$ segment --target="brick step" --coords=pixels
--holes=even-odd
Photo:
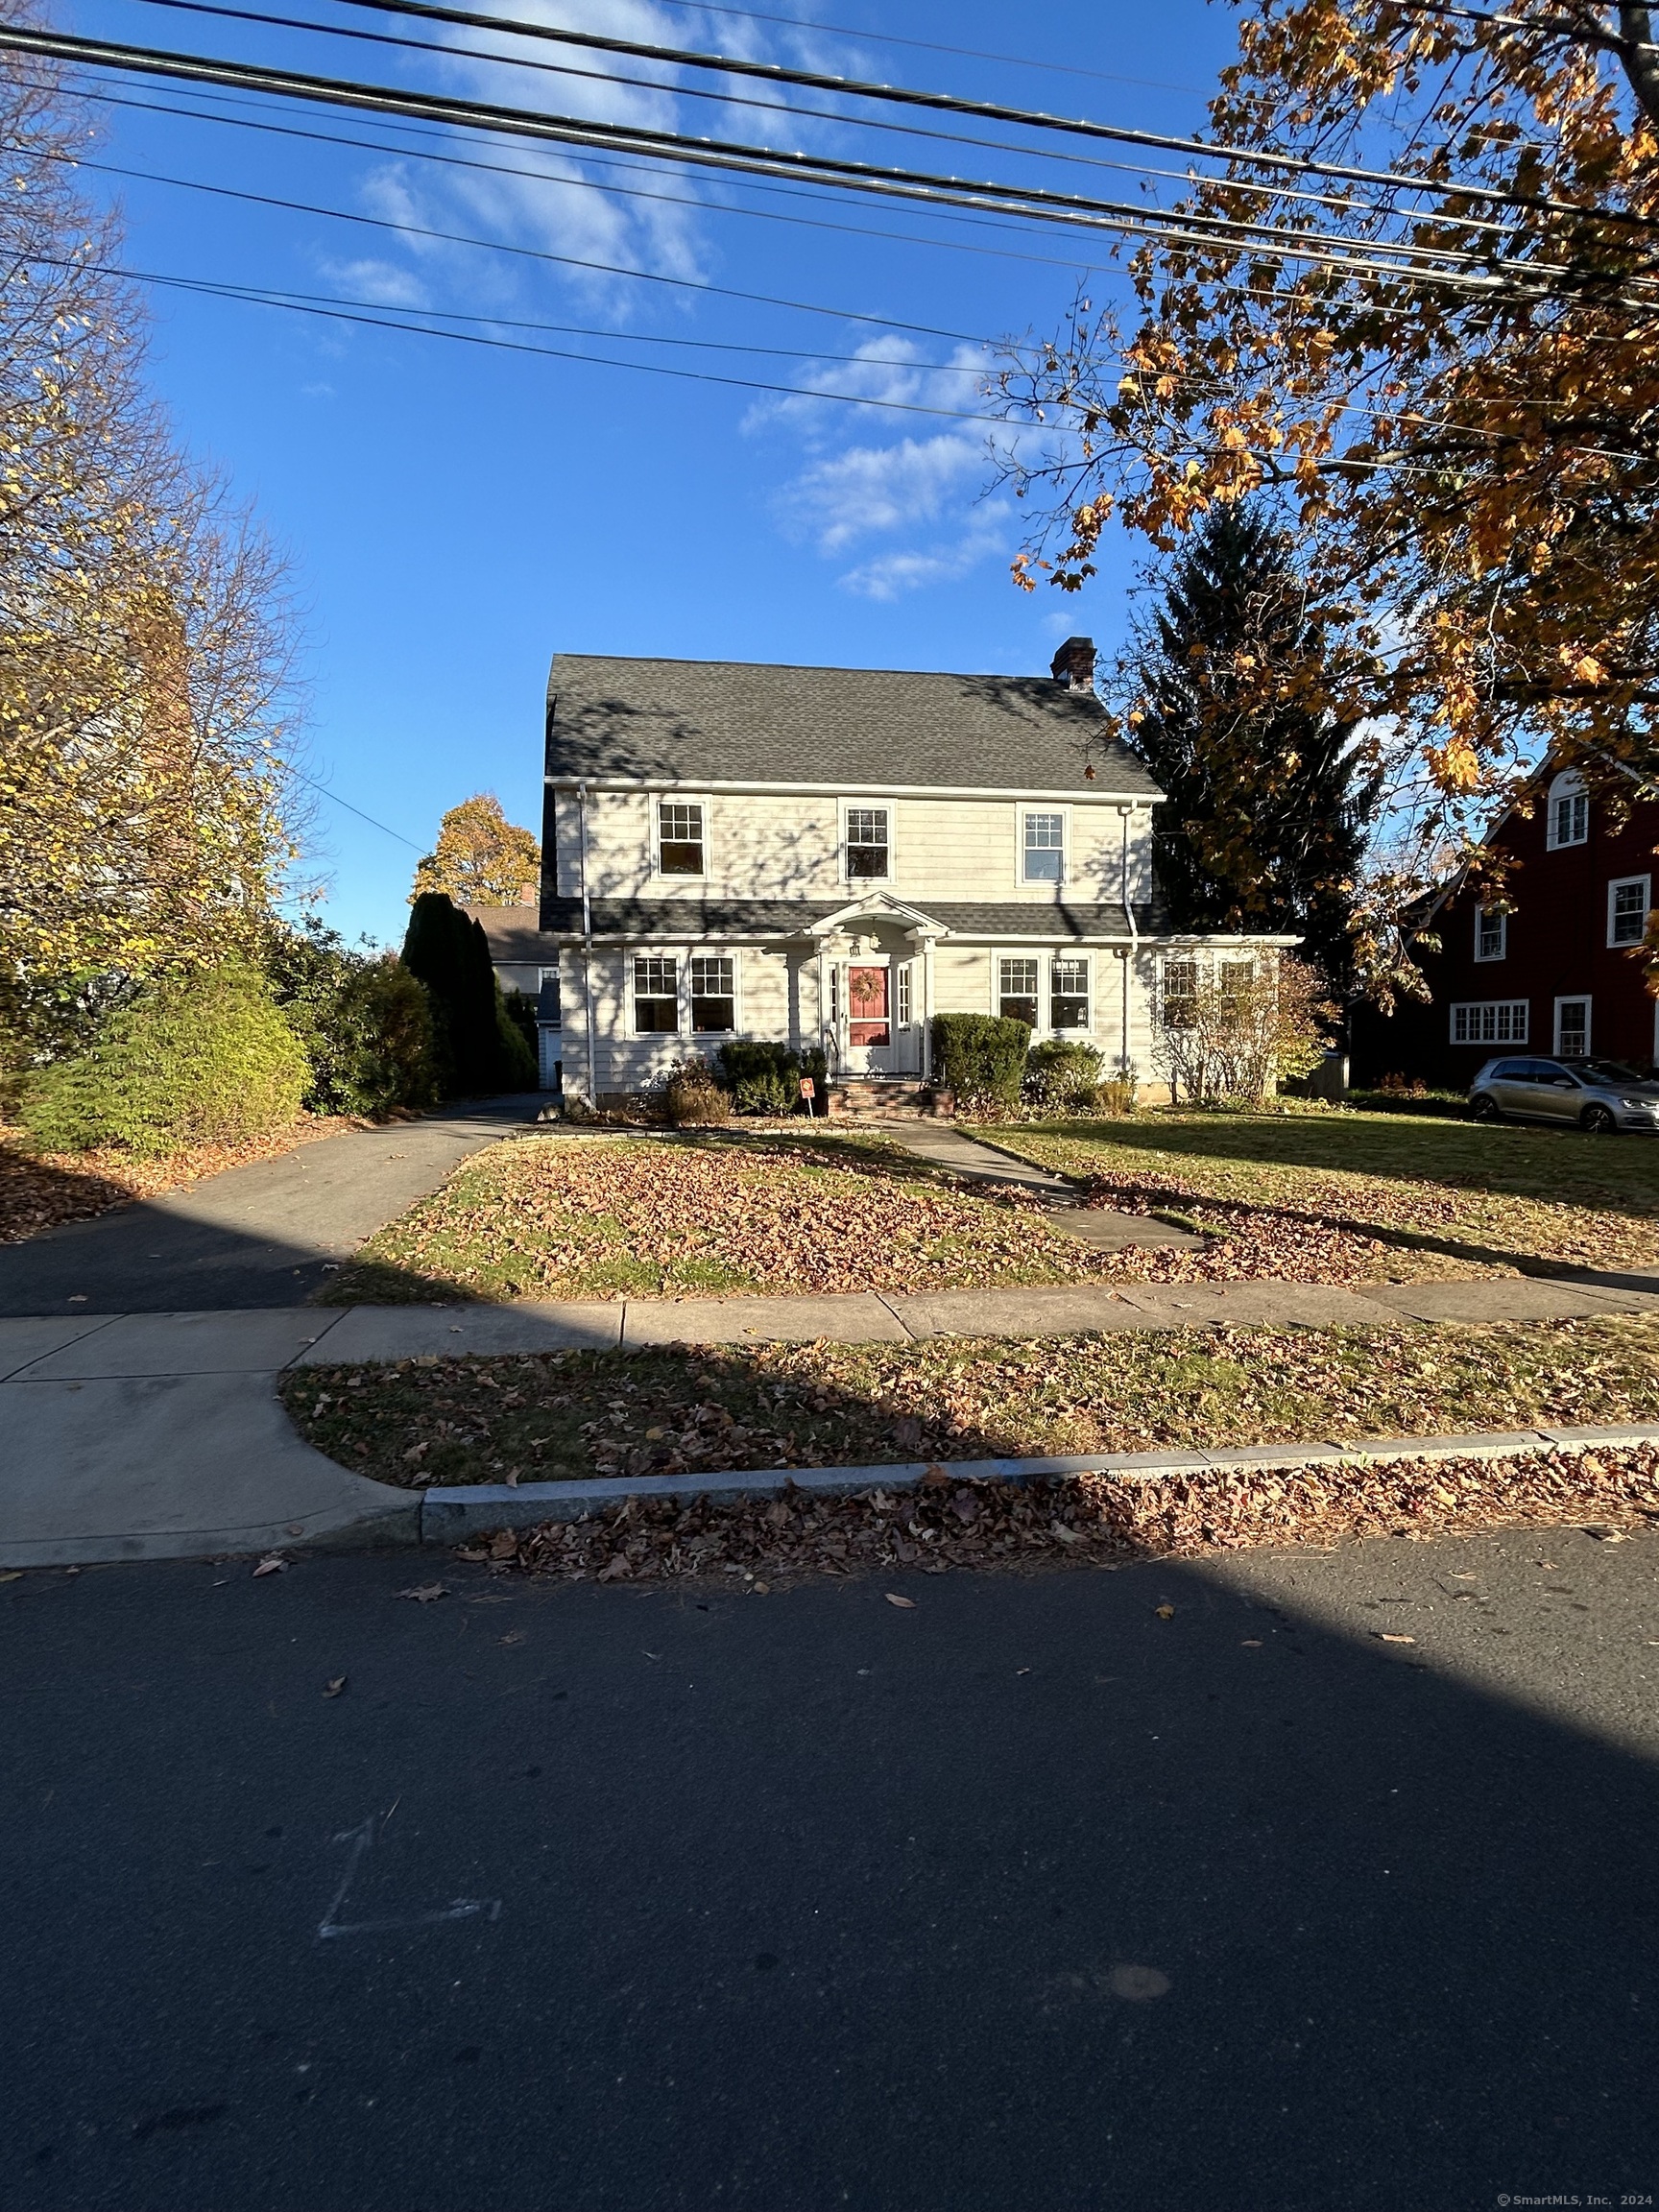
[[[829,1101],[832,1117],[846,1120],[933,1118],[936,1109],[932,1094],[920,1083],[897,1080],[891,1082],[874,1081],[831,1085]]]

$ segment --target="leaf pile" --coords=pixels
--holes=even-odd
[[[1297,1331],[1195,1329],[1023,1341],[942,1339],[909,1345],[788,1345],[438,1360],[290,1369],[280,1384],[287,1409],[309,1442],[355,1470],[405,1486],[1092,1453],[1519,1428],[1659,1421],[1659,1317],[1474,1327]]]
[[[1116,1270],[1118,1279],[1166,1282],[1257,1277],[1344,1283],[1379,1279],[1440,1279],[1525,1271],[1524,1262],[1603,1269],[1659,1263],[1659,1149],[1634,1139],[1603,1144],[1575,1132],[1484,1127],[1385,1116],[1190,1115],[1165,1112],[1119,1123],[997,1130],[1002,1147],[1089,1184],[1090,1202],[1133,1214],[1176,1218],[1214,1238],[1200,1249],[1125,1251]]]
[[[1393,1534],[1420,1539],[1496,1527],[1659,1519],[1659,1453],[1643,1448],[1616,1453],[1551,1454],[1487,1463],[1478,1460],[1149,1477],[1087,1476],[1023,1484],[963,1481],[934,1468],[919,1489],[817,1502],[792,1490],[774,1500],[728,1503],[631,1499],[601,1516],[511,1531],[462,1551],[463,1557],[575,1580],[641,1582],[720,1575],[770,1589],[786,1578],[905,1569],[925,1572],[1117,1563],[1132,1557],[1186,1557],[1269,1545],[1318,1544]]]
[[[980,1197],[899,1147],[877,1140],[729,1141],[595,1139],[525,1139],[492,1147],[368,1242],[329,1287],[330,1304],[479,1298],[618,1298],[629,1294],[692,1296],[743,1290],[816,1294],[1084,1280],[1107,1273],[1111,1259],[1053,1230],[1023,1192],[1008,1200]]]
[[[196,1183],[236,1166],[282,1155],[304,1143],[367,1124],[353,1118],[302,1116],[293,1126],[235,1144],[198,1145],[157,1157],[142,1157],[108,1146],[74,1155],[38,1154],[14,1131],[0,1131],[0,1243],[18,1241],[65,1222],[88,1218],[137,1200]]]

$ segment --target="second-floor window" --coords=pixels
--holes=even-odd
[[[730,1033],[735,1029],[735,961],[732,955],[694,955],[689,961],[689,974],[692,1030],[702,1034]]]
[[[1550,788],[1548,806],[1547,846],[1551,850],[1584,844],[1588,839],[1588,797],[1581,778],[1576,771],[1568,770],[1556,776]]]
[[[890,843],[889,811],[884,807],[850,807],[846,814],[846,872],[849,878],[887,878],[890,872]]]
[[[1090,1024],[1089,1004],[1089,974],[1087,958],[1071,956],[1056,956],[1050,962],[1050,1026],[1053,1031],[1087,1030]]]
[[[1022,1021],[1034,1030],[1038,1027],[1038,960],[1034,958],[1003,957],[998,961],[998,1013],[1002,1018]]]
[[[1608,891],[1608,943],[1611,948],[1640,945],[1646,936],[1650,900],[1650,877],[1644,876],[1611,881]]]
[[[672,956],[638,956],[634,959],[634,1028],[637,1035],[676,1035],[679,1028],[677,960]]]
[[[1506,955],[1506,915],[1491,911],[1483,906],[1477,910],[1475,957],[1479,962],[1502,961]]]
[[[661,874],[700,877],[705,874],[705,834],[703,804],[697,802],[661,801],[659,808],[659,859]]]
[[[1023,856],[1022,878],[1027,883],[1061,883],[1064,876],[1065,818],[1060,811],[1026,810],[1023,819]]]

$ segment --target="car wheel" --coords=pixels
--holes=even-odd
[[[1589,1133],[1599,1135],[1617,1134],[1617,1121],[1611,1111],[1603,1105],[1592,1105],[1586,1109],[1581,1118],[1581,1125]]]
[[[1471,1102],[1471,1112],[1474,1119],[1480,1122],[1493,1123],[1501,1121],[1503,1118],[1496,1102],[1489,1094],[1480,1094]]]

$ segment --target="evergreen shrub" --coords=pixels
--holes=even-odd
[[[959,1108],[982,1100],[1009,1108],[1018,1105],[1032,1035],[1027,1024],[1013,1019],[958,1013],[935,1014],[930,1024],[933,1083],[953,1093]]]

